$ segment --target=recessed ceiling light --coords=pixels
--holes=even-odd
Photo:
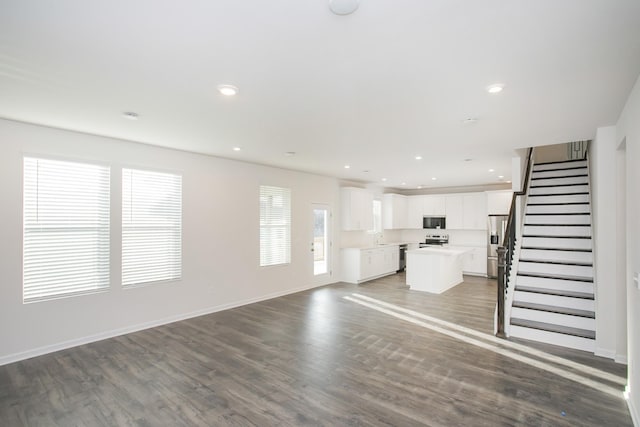
[[[512,182],[511,180],[509,180],[505,182],[509,183],[513,183]]]
[[[470,162],[474,160],[471,158],[465,158],[464,161],[466,162]]]
[[[434,181],[438,179],[435,177],[430,178]]]
[[[123,115],[126,118],[130,120],[137,120],[139,119],[139,115],[137,113],[133,112],[124,112]]]
[[[402,182],[401,185],[404,186],[406,185],[406,182]]]
[[[418,185],[417,188],[418,189],[422,189],[422,185]]]
[[[489,169],[488,172],[492,173],[492,172],[496,171],[493,169]]]
[[[387,178],[382,178],[381,181],[386,182],[387,180]]]
[[[504,84],[493,84],[489,86],[486,89],[489,93],[494,94],[500,93],[504,88]]]
[[[347,15],[353,13],[357,10],[359,6],[360,0],[329,0],[329,5],[331,10],[334,14],[341,15]]]
[[[348,165],[344,165],[345,170],[346,169],[350,169],[350,165],[346,164]]]
[[[289,152],[285,152],[285,156],[286,156],[290,157],[295,155],[296,153],[297,152],[290,151]]]
[[[414,159],[418,160],[422,160],[422,156],[419,155],[414,157],[416,158]]]
[[[239,147],[233,147],[233,151],[237,151],[235,152],[241,151],[241,148]]]
[[[464,125],[471,125],[477,123],[478,119],[476,118],[467,118],[462,121]]]
[[[220,85],[217,87],[219,92],[223,95],[228,96],[233,96],[237,94],[238,92],[238,88],[232,85]]]
[[[501,175],[497,177],[500,179],[503,179],[504,177],[505,176]]]

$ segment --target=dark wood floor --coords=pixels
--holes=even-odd
[[[631,426],[632,422],[620,392],[619,398],[491,351],[344,299],[354,292],[490,334],[493,329],[495,282],[467,276],[464,283],[439,296],[405,289],[402,274],[359,285],[337,284],[135,333],[0,367],[0,426],[142,426],[295,425],[492,426]],[[627,376],[625,366],[581,352],[537,345],[541,349],[622,377]],[[595,378],[608,387],[623,387]]]

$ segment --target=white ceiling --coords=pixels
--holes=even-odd
[[[441,186],[479,185],[509,179],[513,149],[593,138],[596,127],[614,124],[640,71],[640,0],[361,0],[360,8],[349,17],[331,14],[327,0],[209,0],[180,2],[169,0],[56,1],[2,0],[0,4],[0,113],[2,117],[355,180],[371,181],[392,187]],[[224,83],[236,85],[241,91],[234,99],[221,96],[215,88]],[[484,88],[493,83],[505,83],[504,92],[490,96]],[[122,118],[125,110],[140,114],[138,122]],[[475,124],[463,125],[465,118],[478,118]]]

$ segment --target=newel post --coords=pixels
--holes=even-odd
[[[497,249],[497,284],[498,282],[497,291],[497,329],[496,336],[502,338],[506,338],[505,331],[505,297],[506,275],[506,256],[507,248],[500,246]]]

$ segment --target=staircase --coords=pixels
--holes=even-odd
[[[586,159],[569,161],[534,164],[525,214],[522,241],[516,277],[510,321],[510,336],[533,340],[593,352],[595,348],[595,313],[593,261],[591,230],[589,179]]]

